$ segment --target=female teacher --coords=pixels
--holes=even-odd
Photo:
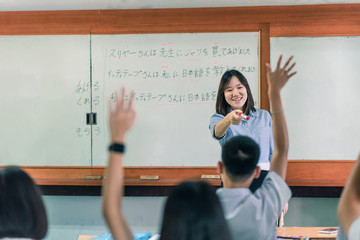
[[[228,70],[223,75],[220,82],[217,95],[216,106],[216,113],[211,116],[209,127],[213,138],[219,141],[220,145],[223,146],[226,141],[231,138],[238,135],[244,135],[253,139],[260,145],[260,156],[258,164],[262,171],[260,177],[254,180],[250,187],[251,191],[253,192],[260,186],[270,167],[270,162],[274,147],[272,127],[272,119],[269,113],[265,110],[255,108],[253,97],[247,80],[238,70]],[[247,121],[247,116],[249,117]]]

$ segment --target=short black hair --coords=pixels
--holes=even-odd
[[[184,182],[175,188],[170,194],[166,202],[163,219],[161,233],[161,240],[216,240],[220,239],[225,240],[231,240],[231,235],[228,228],[220,202],[213,188],[207,183],[200,181],[198,182]]]
[[[18,167],[14,166],[10,166],[0,170],[0,238],[8,237],[15,238],[22,238],[41,239],[45,237],[48,225],[46,213],[43,201],[42,202],[41,192],[39,188],[28,174]]]
[[[235,181],[237,180],[246,179],[252,174],[256,167],[259,159],[260,153],[260,149],[258,144],[252,139],[246,136],[235,136],[227,141],[224,145],[222,149],[222,160],[226,171],[231,179]]]

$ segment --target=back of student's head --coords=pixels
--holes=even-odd
[[[222,161],[226,172],[232,181],[242,181],[248,179],[255,169],[257,165],[259,158],[260,154],[260,150],[259,146],[255,141],[248,137],[244,136],[235,136],[227,141],[224,145],[222,149]]]
[[[41,239],[46,235],[47,229],[47,218],[39,187],[34,183],[30,176],[18,167],[12,166],[14,167],[7,167],[1,170],[0,171],[0,238],[7,237],[29,238],[36,239]]]
[[[184,182],[175,188],[168,197],[164,211],[163,221],[161,233],[161,240],[218,240],[220,239],[227,240],[231,239],[230,235],[221,205],[217,196],[213,188],[208,184],[204,182]]]

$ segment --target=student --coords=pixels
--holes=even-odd
[[[273,152],[274,144],[272,130],[272,120],[270,114],[265,110],[255,108],[252,94],[247,80],[238,70],[228,70],[223,75],[220,82],[217,95],[216,106],[216,113],[211,116],[209,128],[214,139],[219,141],[222,148],[226,141],[235,136],[247,136],[253,139],[260,147],[260,156],[258,164],[262,171],[259,177],[254,179],[250,187],[251,191],[253,192],[260,186],[270,167],[270,162]],[[246,120],[242,113],[246,114],[250,120]]]
[[[248,188],[254,178],[259,176],[261,170],[257,165],[260,154],[261,156],[259,145],[252,139],[246,136],[236,136],[228,140],[224,145],[222,149],[222,162],[218,162],[218,171],[223,182],[224,188],[218,189],[217,193],[220,198],[230,230],[234,239],[252,240],[255,239],[276,239],[276,227],[275,223],[280,215],[281,211],[291,196],[291,192],[284,180],[286,175],[287,165],[288,143],[288,138],[287,127],[280,94],[281,89],[296,72],[290,73],[295,64],[290,64],[292,58],[291,56],[282,68],[281,63],[282,56],[280,56],[275,70],[273,73],[269,64],[267,66],[268,71],[267,75],[269,88],[268,91],[272,111],[275,146],[269,173],[265,178],[263,184],[253,195]]]
[[[349,240],[360,240],[360,154],[350,175],[344,188],[339,201],[338,208],[337,212],[340,224],[342,228],[347,236]]]
[[[207,183],[201,182],[185,182],[176,187],[168,197],[165,207],[161,232],[161,240],[220,240],[218,239],[230,240],[231,236],[218,198],[214,190]],[[134,95],[132,91],[128,107],[124,102],[125,91],[123,88],[119,99],[114,109],[109,105],[110,116],[109,117],[110,123],[111,143],[108,167],[106,171],[106,177],[103,189],[103,212],[108,225],[115,240],[134,239],[121,210],[124,178],[123,161],[125,137],[135,122],[136,114],[132,106]]]
[[[41,192],[39,188],[33,181],[30,176],[18,167],[12,166],[0,170],[0,239],[23,239],[21,240],[30,239],[41,239],[45,237],[48,225],[46,213],[43,201],[42,202]]]

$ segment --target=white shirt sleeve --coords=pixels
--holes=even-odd
[[[351,225],[349,229],[348,235],[348,239],[351,240],[360,240],[360,217],[358,217]]]
[[[269,172],[264,181],[262,185],[254,194],[255,197],[262,199],[265,201],[271,201],[273,205],[273,210],[280,216],[281,211],[287,202],[290,200],[291,196],[291,191],[289,187],[286,183],[276,172],[272,171],[273,172]]]

